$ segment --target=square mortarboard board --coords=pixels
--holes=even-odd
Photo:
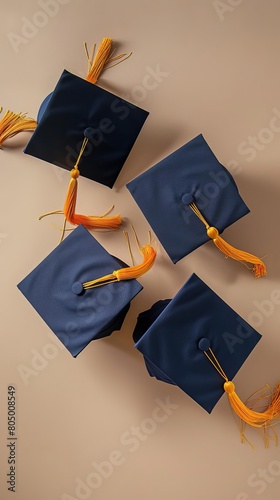
[[[234,180],[229,172],[219,162],[201,134],[193,139],[127,184],[127,187],[156,234],[171,259],[175,263],[209,240],[205,227],[189,206],[194,201],[207,221],[221,232],[230,225],[248,213],[249,209],[242,200]]]
[[[74,75],[64,70],[53,92],[43,102],[38,114],[38,125],[25,150],[26,153],[68,170],[72,169],[77,159],[86,130],[91,129],[90,140],[84,153],[80,169],[81,175],[104,185],[112,187],[126,160],[149,113],[146,111],[82,78]]]
[[[223,385],[224,380],[208,360],[204,353],[210,346],[230,381],[235,376],[262,336],[257,332],[196,275],[192,274],[190,278],[172,300],[158,301],[151,309],[140,314],[133,335],[135,346],[143,355],[150,375],[158,379],[178,386],[206,410],[210,413],[224,393]]]
[[[123,266],[117,259],[109,254],[81,224],[41,262],[29,275],[18,284],[19,289],[72,355],[76,356],[93,340],[108,336],[114,331],[120,329],[129,308],[131,300],[142,290],[142,286],[135,280],[123,281],[92,289],[81,291],[79,288],[83,282],[99,277]]]

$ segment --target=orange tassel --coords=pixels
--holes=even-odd
[[[113,217],[89,216],[84,215],[75,213],[77,194],[78,182],[77,180],[80,174],[79,169],[75,168],[70,171],[71,178],[68,189],[64,206],[64,214],[67,221],[74,225],[78,225],[81,224],[87,227],[95,228],[112,229],[118,229],[122,222],[121,216],[119,214]]]
[[[156,251],[150,244],[145,244],[142,248],[138,248],[143,256],[143,260],[141,264],[129,267],[125,267],[117,270],[112,273],[91,281],[83,283],[83,289],[85,290],[112,283],[126,280],[137,279],[147,272],[151,269],[155,261],[156,257]]]
[[[272,421],[279,419],[280,415],[280,384],[277,385],[270,403],[264,412],[260,412],[254,411],[243,403],[235,391],[235,385],[230,381],[226,381],[224,384],[224,389],[228,396],[229,402],[234,411],[239,417],[241,420],[252,427],[261,428],[267,427],[268,425],[272,425]]]
[[[238,249],[234,247],[225,241],[219,234],[217,228],[210,226],[198,208],[195,203],[191,203],[189,206],[198,218],[203,222],[205,226],[207,231],[207,235],[211,238],[216,247],[228,257],[243,263],[248,263],[253,265],[252,271],[253,271],[255,277],[258,278],[265,276],[267,273],[266,267],[262,260],[254,255],[244,251]]]
[[[80,174],[78,167],[80,160],[88,142],[88,138],[84,138],[79,155],[77,159],[76,164],[70,173],[71,178],[69,183],[63,211],[58,210],[44,214],[39,217],[39,220],[47,216],[57,214],[64,214],[65,218],[60,241],[62,241],[66,230],[66,221],[68,221],[74,225],[79,225],[81,224],[87,227],[98,229],[110,229],[114,230],[118,229],[122,222],[120,214],[110,217],[105,216],[112,210],[110,210],[101,216],[88,216],[75,213],[77,197],[78,182],[77,180]]]
[[[265,443],[267,447],[268,439],[267,430],[279,422],[280,416],[280,383],[278,383],[270,399],[270,402],[264,411],[260,412],[254,410],[248,406],[248,404],[243,403],[235,391],[235,386],[233,382],[229,381],[224,371],[211,348],[209,348],[208,351],[204,351],[204,353],[213,366],[225,381],[224,384],[224,389],[227,394],[229,403],[234,412],[240,419],[243,424],[241,427],[241,435],[242,443],[244,440],[244,425],[248,424],[252,427],[264,430]]]
[[[97,82],[102,72],[106,69],[108,69],[118,64],[128,58],[133,53],[125,54],[120,54],[116,56],[112,57],[112,39],[107,37],[103,39],[98,49],[95,57],[92,62],[93,56],[91,59],[88,52],[86,42],[84,45],[88,62],[88,72],[86,80],[94,84]],[[107,65],[114,62],[115,64]]]
[[[112,47],[112,38],[103,38],[93,62],[90,66],[89,71],[87,75],[86,80],[94,84],[96,83],[105,66],[109,59]]]
[[[18,113],[16,114],[8,110],[0,121],[0,149],[5,140],[11,138],[19,133],[23,131],[30,131],[35,129],[38,123],[33,119],[26,116],[26,113]],[[0,113],[1,113],[3,108],[0,108]]]
[[[216,247],[226,255],[226,256],[238,261],[253,264],[252,270],[256,278],[264,277],[267,273],[266,267],[262,260],[256,256],[247,252],[238,249],[232,246],[223,239],[219,234],[218,230],[214,227],[209,227],[207,230],[207,234],[212,240]]]

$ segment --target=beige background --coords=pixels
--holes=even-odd
[[[41,101],[51,91],[64,68],[80,76],[85,76],[86,64],[82,43],[99,42],[105,36],[111,36],[118,44],[118,51],[134,51],[129,60],[103,75],[101,85],[150,111],[150,116],[113,190],[80,178],[79,205],[81,213],[103,212],[112,204],[135,225],[141,241],[145,244],[148,225],[125,186],[128,181],[201,132],[219,159],[232,173],[252,213],[226,231],[227,239],[240,247],[265,257],[269,276],[256,281],[242,265],[226,259],[209,243],[174,266],[160,245],[155,268],[141,280],[144,289],[133,302],[122,329],[109,338],[91,343],[76,360],[72,358],[17,289],[16,285],[58,244],[58,233],[47,220],[37,221],[41,213],[61,207],[68,182],[68,173],[21,153],[30,135],[26,134],[11,141],[0,154],[1,349],[0,406],[0,499],[76,500],[90,498],[100,500],[184,499],[247,500],[280,498],[280,448],[272,444],[266,451],[258,433],[248,433],[257,450],[241,443],[225,396],[210,416],[177,388],[155,381],[148,376],[140,354],[134,349],[131,335],[139,312],[149,307],[158,299],[172,297],[194,271],[264,336],[235,379],[243,399],[267,382],[274,386],[279,378],[279,332],[280,304],[274,300],[280,288],[279,241],[280,76],[279,61],[279,28],[280,2],[276,0],[181,0],[151,1],[75,0],[54,1],[48,15],[38,0],[1,0],[0,50],[1,54],[1,104],[5,110],[24,111],[35,117]],[[7,385],[16,383],[18,432],[17,455],[17,493],[7,492]],[[110,251],[127,261],[127,250],[121,233],[96,234],[97,239]],[[175,405],[170,414],[161,412],[163,422],[155,422],[153,410],[168,399]],[[152,88],[147,89],[146,77],[151,69],[161,71]],[[256,146],[248,146],[249,136],[257,137]],[[142,429],[139,438],[131,436],[138,425]]]

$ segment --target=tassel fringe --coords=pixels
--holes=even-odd
[[[108,37],[103,39],[97,51],[95,58],[89,56],[89,55],[86,43],[84,43],[84,46],[88,62],[88,73],[86,79],[88,82],[95,84],[98,80],[103,71],[112,67],[122,62],[126,59],[131,56],[132,53],[126,54],[120,54],[116,56],[112,57],[112,39]],[[93,53],[95,49],[95,45],[93,51]],[[110,64],[110,66],[107,65]]]
[[[229,403],[234,412],[239,418],[241,423],[240,428],[241,440],[243,443],[246,439],[244,433],[244,429],[246,425],[259,429],[264,431],[265,446],[268,447],[269,437],[268,433],[271,428],[274,433],[274,438],[277,443],[277,434],[273,427],[275,425],[280,422],[280,383],[278,383],[274,391],[270,396],[270,400],[263,411],[255,411],[252,406],[250,407],[249,399],[246,403],[242,402],[235,390],[235,386],[233,382],[229,381],[223,369],[211,348],[206,351],[203,351],[209,361],[224,380],[224,390],[227,394]],[[261,392],[261,397],[256,399],[253,406],[265,398],[263,389]],[[256,394],[261,391],[257,391]]]
[[[263,428],[273,424],[273,422],[276,423],[280,416],[280,384],[277,384],[271,400],[268,406],[265,411],[261,412],[254,411],[245,404],[241,400],[235,391],[235,387],[234,383],[230,381],[226,381],[224,384],[224,389],[228,396],[229,402],[234,411],[242,421],[249,425],[253,427],[259,428]]]
[[[0,148],[7,139],[11,138],[21,132],[26,131],[31,131],[35,129],[38,123],[33,119],[29,117],[28,118],[26,113],[18,113],[16,114],[8,110],[0,121]],[[0,112],[2,112],[2,108],[0,108]]]
[[[234,247],[225,241],[219,234],[218,230],[214,227],[209,227],[207,230],[207,235],[210,237],[217,248],[228,257],[241,262],[248,263],[253,265],[252,271],[253,271],[255,277],[258,278],[265,276],[267,273],[266,267],[262,260],[254,255],[244,251],[238,249]]]
[[[253,265],[252,271],[253,271],[255,277],[258,278],[265,276],[267,273],[266,267],[262,260],[254,255],[244,251],[238,249],[234,247],[225,241],[219,234],[217,228],[210,226],[194,202],[192,202],[189,206],[195,214],[201,221],[205,225],[208,237],[211,238],[216,247],[223,253],[227,256],[242,263],[246,265],[248,263]]]
[[[88,216],[80,214],[75,214],[77,196],[78,182],[77,180],[80,174],[79,170],[74,168],[70,171],[71,179],[69,184],[65,202],[64,207],[64,214],[67,221],[74,225],[82,224],[86,227],[94,228],[110,229],[117,230],[122,223],[121,217],[119,214],[115,216],[111,217],[97,216]]]

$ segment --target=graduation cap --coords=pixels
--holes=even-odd
[[[24,131],[32,131],[37,127],[37,123],[34,119],[27,116],[27,113],[15,113],[9,110],[7,110],[4,115],[0,120],[0,149],[2,149],[2,146],[5,141]],[[0,106],[0,113],[2,112],[3,108]]]
[[[111,188],[115,182],[132,148],[149,113],[116,95],[96,85],[99,77],[103,71],[118,64],[132,54],[121,54],[116,56],[112,55],[112,38],[104,38],[101,43],[96,55],[89,56],[86,48],[88,63],[88,73],[86,79],[81,78],[64,70],[54,90],[43,102],[38,114],[38,125],[25,150],[26,153],[70,171],[76,163],[86,129],[90,129],[89,141],[85,150],[81,167],[81,175]]]
[[[120,330],[132,300],[143,288],[135,278],[140,276],[152,267],[155,257],[155,253],[149,244],[144,246],[144,264],[130,268],[118,259],[110,255],[83,226],[79,225],[73,232],[44,259],[31,273],[18,284],[18,288],[73,356],[76,356],[93,340],[109,336],[114,330]]]
[[[212,238],[213,243],[227,256],[242,262],[248,267],[247,263],[252,264],[255,276],[259,277],[266,274],[265,264],[257,257],[249,253],[237,249],[227,243],[220,235],[227,227],[247,214],[249,210],[239,194],[235,181],[229,172],[219,162],[201,134],[193,139],[127,184],[128,189],[152,227],[171,259],[175,263]]]
[[[280,384],[278,384],[276,390],[270,393],[270,400],[261,411],[255,411],[256,402],[244,404],[240,399],[235,391],[233,379],[261,338],[260,334],[242,318],[196,275],[192,275],[172,300],[159,301],[153,305],[151,309],[140,314],[133,335],[135,346],[143,355],[149,374],[159,380],[176,385],[180,388],[203,408],[210,413],[226,391],[231,406],[242,422],[241,432],[243,441],[245,424],[268,431],[280,414]]]

